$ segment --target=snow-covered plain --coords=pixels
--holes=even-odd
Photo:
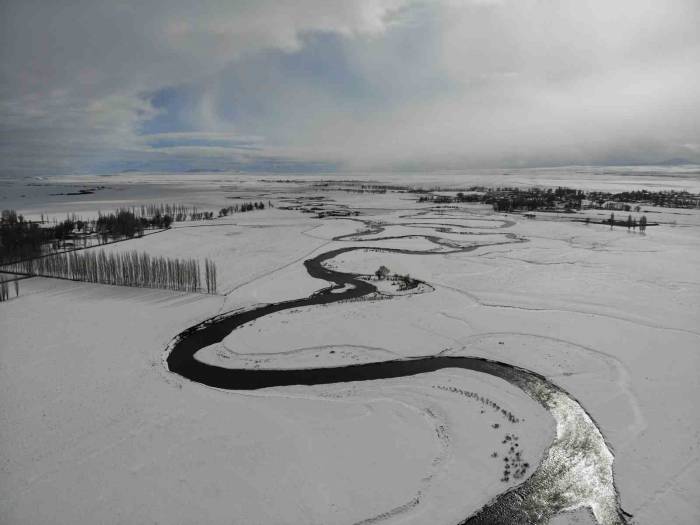
[[[700,418],[694,404],[700,397],[700,328],[700,213],[696,210],[650,209],[649,219],[663,224],[649,228],[646,235],[538,216],[536,220],[496,214],[478,205],[436,209],[406,193],[366,194],[319,190],[312,182],[282,183],[272,178],[220,174],[199,177],[125,176],[106,179],[111,187],[146,187],[115,203],[80,198],[75,211],[86,213],[147,201],[160,192],[172,200],[215,210],[230,203],[229,197],[259,198],[287,206],[298,197],[321,197],[363,212],[358,218],[382,227],[377,233],[358,220],[325,218],[278,208],[196,223],[176,223],[170,231],[108,246],[108,250],[140,249],[156,255],[214,258],[219,270],[219,296],[103,286],[39,278],[22,281],[20,297],[0,304],[0,523],[457,523],[522,479],[502,480],[505,435],[517,436],[531,474],[554,435],[554,422],[543,408],[505,381],[474,372],[447,370],[408,378],[308,387],[280,387],[245,393],[215,390],[181,379],[163,367],[163,350],[181,330],[219,313],[262,303],[304,297],[328,285],[307,275],[302,261],[332,249],[353,246],[367,248],[342,254],[327,263],[338,270],[370,274],[382,265],[430,284],[422,293],[371,301],[356,301],[282,311],[241,327],[220,343],[198,353],[197,359],[222,366],[284,368],[330,366],[440,353],[488,357],[536,371],[568,391],[596,421],[615,457],[615,479],[623,508],[640,524],[699,522]],[[653,174],[588,173],[584,184],[626,188],[697,187],[693,177],[667,178]],[[576,184],[576,174],[530,174],[523,171],[501,183]],[[371,177],[394,183],[457,186],[474,183],[442,174],[423,178]],[[37,197],[23,212],[65,213],[70,205]],[[462,392],[475,392],[520,418],[515,424]],[[593,523],[591,516],[584,509],[556,517],[555,523]],[[421,255],[372,251],[376,247],[435,252]],[[424,235],[438,236],[449,244],[434,244]],[[441,233],[430,224],[451,225]],[[468,252],[457,248],[484,245]]]

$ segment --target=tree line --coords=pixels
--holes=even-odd
[[[635,190],[615,193],[591,191],[587,193],[587,198],[601,205],[607,201],[622,202],[640,202],[647,203],[654,206],[677,208],[695,208],[700,207],[700,195],[691,193],[686,191],[674,191],[676,190],[663,191]]]
[[[170,216],[157,213],[151,217],[137,217],[131,210],[121,209],[109,214],[99,214],[97,219],[85,220],[70,214],[65,220],[48,225],[26,220],[14,210],[4,210],[0,216],[0,265],[23,259],[39,257],[53,250],[57,250],[69,240],[79,238],[86,242],[88,237],[94,238],[97,242],[105,243],[111,240],[143,235],[144,229],[168,229],[173,221]]]
[[[180,204],[154,203],[131,207],[130,211],[140,217],[153,217],[159,214],[163,216],[170,216],[173,222],[178,222],[202,220],[213,220],[215,215],[213,211],[203,211],[193,206],[192,207]],[[218,213],[218,217],[226,216],[229,214],[256,210],[265,209],[265,203],[261,201],[256,202],[245,202],[235,205],[221,208]],[[272,202],[267,202],[270,207]]]
[[[104,236],[119,237],[132,237],[143,234],[144,229],[150,228],[165,229],[169,228],[173,220],[172,216],[166,214],[162,215],[157,209],[154,215],[149,217],[141,216],[137,216],[133,211],[126,209],[119,209],[116,213],[112,213],[105,215],[99,214],[98,218],[94,223],[94,230],[99,234]]]
[[[63,253],[24,261],[10,265],[13,271],[29,275],[64,278],[78,281],[125,286],[156,288],[192,292],[198,292],[202,283],[199,260],[193,259],[185,259],[160,257],[153,257],[148,254],[135,251],[121,253],[98,251]],[[214,262],[205,258],[205,289],[207,293],[216,293],[216,267]]]
[[[493,205],[494,211],[505,212],[520,210],[553,210],[558,207],[571,210],[584,208],[583,201],[587,201],[586,207],[602,208],[612,203],[619,203],[620,207],[628,212],[632,208],[625,203],[646,203],[654,206],[680,208],[691,208],[700,207],[700,195],[682,191],[651,191],[645,190],[620,192],[616,193],[596,191],[584,191],[579,189],[563,187],[551,188],[535,188],[503,187],[489,188],[481,186],[474,186],[453,195],[435,194],[425,190],[413,192],[420,194],[418,201],[440,204],[467,202],[476,202]],[[433,191],[448,191],[437,189]]]
[[[242,212],[246,212],[261,209],[259,210],[265,209],[265,203],[261,201],[256,202],[245,202],[220,209],[219,213],[219,217],[224,217],[229,214]],[[270,202],[267,203],[271,206]]]
[[[26,221],[22,215],[18,215],[14,210],[3,210],[0,216],[0,264],[23,258],[36,256],[40,254],[43,245],[56,238],[56,228],[44,228],[34,222]]]
[[[186,221],[188,217],[201,213],[196,207],[177,203],[150,203],[131,207],[130,211],[140,217],[153,217],[157,215],[172,217],[173,221],[178,222]]]
[[[641,216],[638,221],[637,218],[633,218],[632,215],[628,215],[627,220],[615,220],[615,214],[611,212],[610,218],[606,221],[610,226],[611,230],[615,225],[625,227],[626,225],[628,231],[631,229],[635,231],[638,227],[640,232],[645,232],[647,225],[647,219],[645,215]]]
[[[71,240],[82,240],[85,248],[89,237],[99,244],[119,239],[140,236],[148,229],[168,229],[173,222],[192,220],[213,220],[215,215],[213,211],[200,211],[195,207],[177,204],[152,203],[126,208],[121,208],[112,213],[103,214],[99,211],[97,219],[85,219],[72,214],[67,215],[65,220],[49,223],[42,213],[40,222],[27,220],[14,210],[3,210],[0,219],[0,265],[24,259],[38,257],[52,251],[57,251]],[[218,213],[219,218],[234,213],[265,209],[266,205],[262,200],[257,202],[245,202],[220,209]],[[268,201],[270,208],[272,203]]]

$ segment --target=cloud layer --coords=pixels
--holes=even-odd
[[[607,163],[652,163],[672,159],[700,162],[700,6],[696,0],[617,1],[533,0],[478,0],[421,2],[412,0],[201,1],[195,4],[178,0],[135,2],[9,0],[0,6],[0,174],[13,176],[137,169],[414,169]]]

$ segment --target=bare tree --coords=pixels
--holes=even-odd
[[[390,273],[390,271],[386,266],[382,265],[375,272],[375,274],[378,280],[386,279]]]

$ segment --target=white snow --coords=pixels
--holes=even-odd
[[[110,250],[143,250],[155,255],[212,258],[218,263],[220,296],[104,286],[37,278],[22,281],[20,297],[0,304],[0,521],[4,523],[361,523],[456,523],[518,481],[500,482],[503,433],[516,432],[533,469],[554,437],[554,421],[539,405],[506,382],[474,372],[450,370],[401,379],[311,387],[285,387],[246,393],[219,391],[189,382],[164,370],[161,355],[171,338],[185,328],[223,311],[306,296],[328,284],[308,277],[302,261],[331,249],[353,246],[449,251],[420,237],[377,241],[393,235],[437,235],[466,246],[476,243],[494,244],[464,253],[416,255],[359,250],[337,256],[328,263],[343,272],[372,273],[381,265],[427,282],[434,289],[388,300],[350,302],[278,312],[237,329],[223,343],[198,352],[197,359],[226,366],[286,368],[339,365],[445,352],[493,358],[543,374],[577,399],[598,425],[615,457],[613,468],[622,506],[638,524],[698,523],[700,417],[694,405],[700,397],[700,273],[700,211],[649,209],[648,220],[663,223],[642,234],[537,216],[537,220],[498,215],[481,206],[460,205],[457,209],[415,215],[431,208],[404,193],[364,194],[321,192],[310,183],[286,184],[218,174],[186,178],[178,192],[179,179],[163,175],[110,177],[112,186],[135,184],[149,189],[124,201],[141,204],[160,189],[170,198],[214,210],[226,203],[225,196],[272,198],[319,195],[366,210],[360,218],[384,224],[385,232],[335,242],[331,238],[364,230],[362,223],[274,209],[196,223],[177,223],[171,231],[105,247]],[[591,174],[518,172],[517,183],[626,188],[697,187],[697,181],[683,172],[676,178]],[[525,420],[515,424],[504,422],[469,399],[439,386],[479,392]],[[454,174],[410,179],[427,187],[439,180],[456,188],[474,183]],[[559,516],[552,523],[594,523],[584,511]],[[24,212],[51,211],[51,202],[35,200]],[[432,223],[459,224],[446,234],[424,227]],[[406,177],[377,175],[370,179],[406,183]],[[81,209],[112,209],[86,199]],[[507,232],[529,242],[509,242]],[[504,219],[516,221],[512,227],[500,228]]]

